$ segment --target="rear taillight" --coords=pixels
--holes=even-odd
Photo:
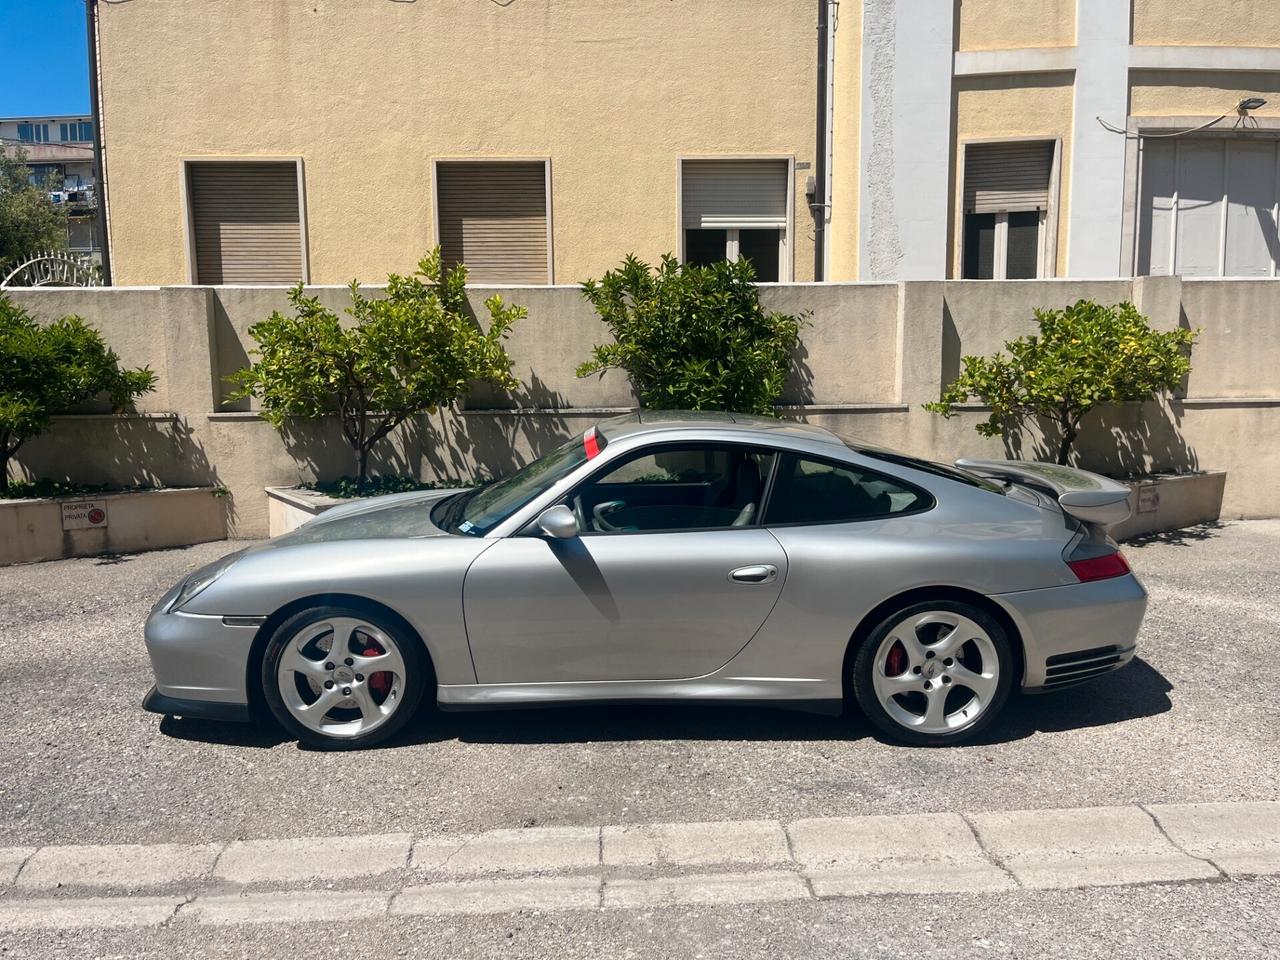
[[[1082,582],[1088,582],[1122,576],[1130,572],[1130,568],[1123,554],[1117,551],[1113,553],[1085,559],[1071,560],[1067,561],[1068,565],[1077,578]]]

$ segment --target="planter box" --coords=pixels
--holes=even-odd
[[[1129,500],[1133,512],[1128,519],[1111,530],[1111,534],[1118,542],[1151,534],[1170,531],[1219,520],[1226,477],[1222,470],[1201,473],[1157,475],[1130,483],[1132,490]]]
[[[0,500],[0,565],[112,553],[133,552],[227,539],[227,511],[225,501],[207,487],[98,494],[82,498]]]
[[[352,498],[334,498],[322,493],[296,487],[266,487],[268,501],[268,535],[274,537],[291,531],[321,513],[340,505],[350,502]]]

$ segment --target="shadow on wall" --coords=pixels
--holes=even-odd
[[[1073,464],[1085,469],[1115,477],[1161,473],[1187,473],[1199,470],[1199,459],[1194,449],[1187,444],[1182,434],[1180,408],[1157,401],[1099,407],[1085,417],[1079,437],[1073,445],[1071,459]],[[1041,419],[1037,430],[1020,433],[1007,433],[1003,439],[1007,458],[1056,462],[1059,435],[1057,425]]]
[[[569,402],[563,395],[550,389],[535,373],[518,391],[503,394],[502,408],[544,411],[548,413],[493,414],[486,411],[473,414],[443,410],[424,418],[423,456],[425,464],[436,477],[471,477],[472,473],[485,478],[504,476],[560,445],[572,431],[565,418],[550,411],[566,408]]]
[[[216,469],[185,419],[103,415],[55,418],[51,428],[22,446],[16,459],[29,476],[73,483],[119,486],[219,486],[221,482]],[[233,500],[225,497],[229,524],[236,520]]]

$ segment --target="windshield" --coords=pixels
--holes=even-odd
[[[551,453],[524,466],[508,477],[445,500],[437,508],[438,514],[433,516],[433,522],[448,532],[482,537],[516,511],[550,488],[589,458],[582,435],[572,439]]]
[[[965,470],[949,465],[925,460],[890,450],[873,446],[852,438],[840,436],[841,441],[851,449],[865,456],[938,476],[996,493],[1004,493],[1002,486]]]

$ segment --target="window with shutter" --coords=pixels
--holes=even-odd
[[[548,224],[548,170],[545,161],[438,161],[436,168],[437,237],[445,267],[465,263],[470,283],[547,284],[551,282]]]
[[[193,279],[196,284],[279,283],[292,284],[305,279],[299,194],[299,166],[293,161],[189,162],[187,168],[191,245],[194,264]]]
[[[786,254],[788,237],[790,165],[786,159],[683,160],[681,182],[681,221],[684,262],[703,265],[720,260],[749,259],[755,268],[757,279],[765,283],[786,279],[788,263]]]
[[[1014,142],[966,144],[964,151],[962,277],[966,279],[1028,279],[1052,274],[1046,247],[1055,141],[1018,141]]]

